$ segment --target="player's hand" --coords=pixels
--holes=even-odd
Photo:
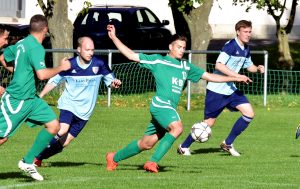
[[[112,81],[111,86],[113,88],[119,88],[122,83],[121,82],[119,79],[116,79]]]
[[[0,87],[0,98],[5,92],[5,88],[1,86]]]
[[[244,75],[241,75],[237,77],[237,81],[240,82],[247,84],[251,83],[252,81],[250,78]]]
[[[61,60],[60,65],[60,67],[62,71],[65,71],[70,69],[71,68],[71,64],[67,57],[65,57]]]
[[[257,72],[264,73],[265,71],[265,67],[262,65],[258,65],[257,68]]]
[[[111,24],[108,24],[107,27],[108,35],[112,40],[115,36],[116,38],[116,33],[115,26]]]

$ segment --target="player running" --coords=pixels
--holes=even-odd
[[[60,126],[55,114],[50,106],[43,100],[36,95],[36,86],[35,75],[40,80],[48,79],[60,72],[70,68],[69,62],[63,59],[58,67],[52,68],[46,68],[45,63],[45,50],[41,44],[45,38],[48,31],[48,23],[46,18],[42,15],[34,15],[30,21],[30,35],[22,40],[13,45],[6,48],[0,58],[2,65],[8,70],[12,71],[11,67],[7,66],[6,62],[14,61],[13,73],[13,77],[1,99],[0,122],[0,145],[7,141],[15,132],[20,125],[25,122],[31,127],[38,125],[45,125],[45,128],[40,131],[32,147],[18,164],[19,168],[30,175],[33,179],[41,181],[43,178],[37,171],[33,163],[34,158],[46,147],[59,130]]]
[[[34,162],[37,166],[41,166],[42,160],[50,157],[62,151],[65,147],[69,145],[71,141],[75,139],[85,126],[93,112],[97,99],[99,91],[99,86],[102,79],[103,79],[107,87],[119,88],[121,84],[121,81],[117,79],[104,61],[94,56],[94,44],[91,38],[87,37],[80,37],[78,40],[78,46],[77,50],[79,55],[70,59],[71,67],[69,70],[62,72],[50,79],[40,94],[41,98],[61,83],[65,81],[65,89],[58,101],[58,107],[60,110],[60,115],[59,120],[61,128],[56,136],[52,140],[47,148],[37,156]]]
[[[118,162],[138,154],[143,151],[152,149],[156,143],[160,140],[160,142],[155,152],[144,165],[144,169],[147,171],[157,173],[159,168],[157,164],[169,150],[174,142],[180,135],[183,131],[183,126],[179,115],[176,110],[186,80],[190,80],[197,83],[201,78],[209,81],[220,82],[238,81],[247,83],[252,81],[248,77],[244,76],[234,77],[230,77],[212,74],[206,72],[187,61],[182,59],[186,46],[186,37],[175,34],[173,35],[169,45],[169,53],[165,56],[157,54],[149,55],[134,52],[126,46],[117,38],[115,28],[112,24],[107,26],[109,36],[120,51],[124,55],[131,61],[138,62],[141,67],[149,69],[154,76],[156,83],[156,93],[152,100],[150,107],[150,111],[152,118],[142,138],[134,140],[122,149],[116,152],[111,152],[106,154],[107,170],[111,171],[116,169]]]
[[[231,111],[240,111],[242,115],[234,124],[231,131],[228,136],[220,145],[221,149],[229,153],[233,156],[240,156],[240,154],[233,146],[234,141],[248,126],[254,117],[254,112],[250,103],[244,94],[238,90],[233,82],[226,82],[222,83],[208,82],[205,103],[204,122],[211,127],[213,126],[217,118],[226,107]],[[250,72],[257,72],[264,73],[264,66],[262,65],[257,66],[252,63],[249,46],[247,44],[251,37],[252,29],[252,25],[251,21],[241,20],[235,24],[236,38],[229,41],[225,44],[217,60],[214,73],[218,75],[224,75],[236,77],[240,76],[239,72],[241,68],[245,68]],[[191,155],[189,148],[194,141],[190,133],[183,143],[178,147],[177,152],[184,155]]]

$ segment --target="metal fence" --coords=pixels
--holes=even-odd
[[[268,69],[268,51],[252,51],[252,56],[255,55],[260,56],[259,60],[263,60],[266,70],[265,74],[251,73],[242,70],[242,74],[248,75],[253,81],[253,83],[246,85],[238,83],[235,85],[246,94],[263,95],[263,103],[265,107],[267,104],[267,94],[282,94],[280,93],[296,94],[300,93],[300,71],[271,70]],[[99,94],[103,94],[107,95],[108,103],[109,107],[111,104],[111,94],[120,94],[124,95],[129,94],[138,94],[151,91],[155,91],[155,82],[153,76],[147,69],[141,68],[136,63],[128,62],[113,64],[115,59],[115,55],[119,54],[120,57],[119,50],[95,50],[95,54],[107,59],[109,65],[117,76],[123,83],[121,88],[117,90],[111,90],[110,88],[106,88],[103,83],[100,87]],[[217,55],[220,51],[195,51],[191,50],[186,52],[188,59],[192,61],[192,56],[196,54],[207,54],[205,55],[213,54]],[[2,81],[2,85],[6,86],[13,76],[2,68],[1,67]],[[57,49],[47,49],[46,52],[49,55],[45,57],[51,57],[52,53],[75,53],[75,50]],[[187,110],[190,110],[191,92],[191,84],[188,82],[186,90],[187,96]],[[163,50],[141,50],[135,52],[150,53],[155,53],[164,54],[169,51]],[[208,72],[213,72],[214,68],[214,63],[207,63],[206,66]],[[46,82],[47,81],[40,81],[37,87],[39,92],[42,89]],[[47,58],[46,63],[48,60],[48,65],[51,64],[52,58]]]

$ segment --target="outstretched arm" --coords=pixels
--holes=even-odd
[[[130,60],[137,62],[140,62],[139,55],[133,51],[121,42],[116,35],[116,33],[114,25],[109,24],[107,27],[108,33],[108,35],[116,46],[119,51]]]
[[[216,74],[214,74],[206,72],[202,75],[202,79],[204,79],[208,81],[215,82],[242,82],[248,84],[250,82],[252,82],[252,80],[246,76],[245,75],[241,75],[236,77],[237,76],[224,76]]]
[[[253,73],[257,72],[264,73],[265,71],[265,67],[262,65],[254,66],[256,65],[252,65],[246,69],[250,72],[255,72]]]
[[[43,98],[45,95],[56,87],[56,85],[54,85],[51,83],[47,83],[39,95],[40,98]]]

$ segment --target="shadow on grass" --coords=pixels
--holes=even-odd
[[[191,154],[200,154],[211,153],[215,153],[224,152],[219,148],[200,148],[202,149],[197,149],[192,151]]]
[[[0,173],[0,180],[11,179],[25,179],[25,182],[29,182],[34,181],[31,177],[26,175],[21,172],[2,172],[4,173]]]
[[[136,170],[144,170],[143,166],[145,165],[141,165],[125,164],[119,164],[118,168],[117,166],[117,171]],[[166,168],[173,167],[177,167],[175,166],[160,166],[159,164],[159,172],[166,172],[170,170],[165,170]],[[146,172],[144,173],[150,173],[148,172],[144,171]]]
[[[74,167],[87,165],[91,165],[102,166],[102,164],[101,163],[97,163],[81,162],[69,162],[63,161],[65,162],[43,162],[41,167]]]

